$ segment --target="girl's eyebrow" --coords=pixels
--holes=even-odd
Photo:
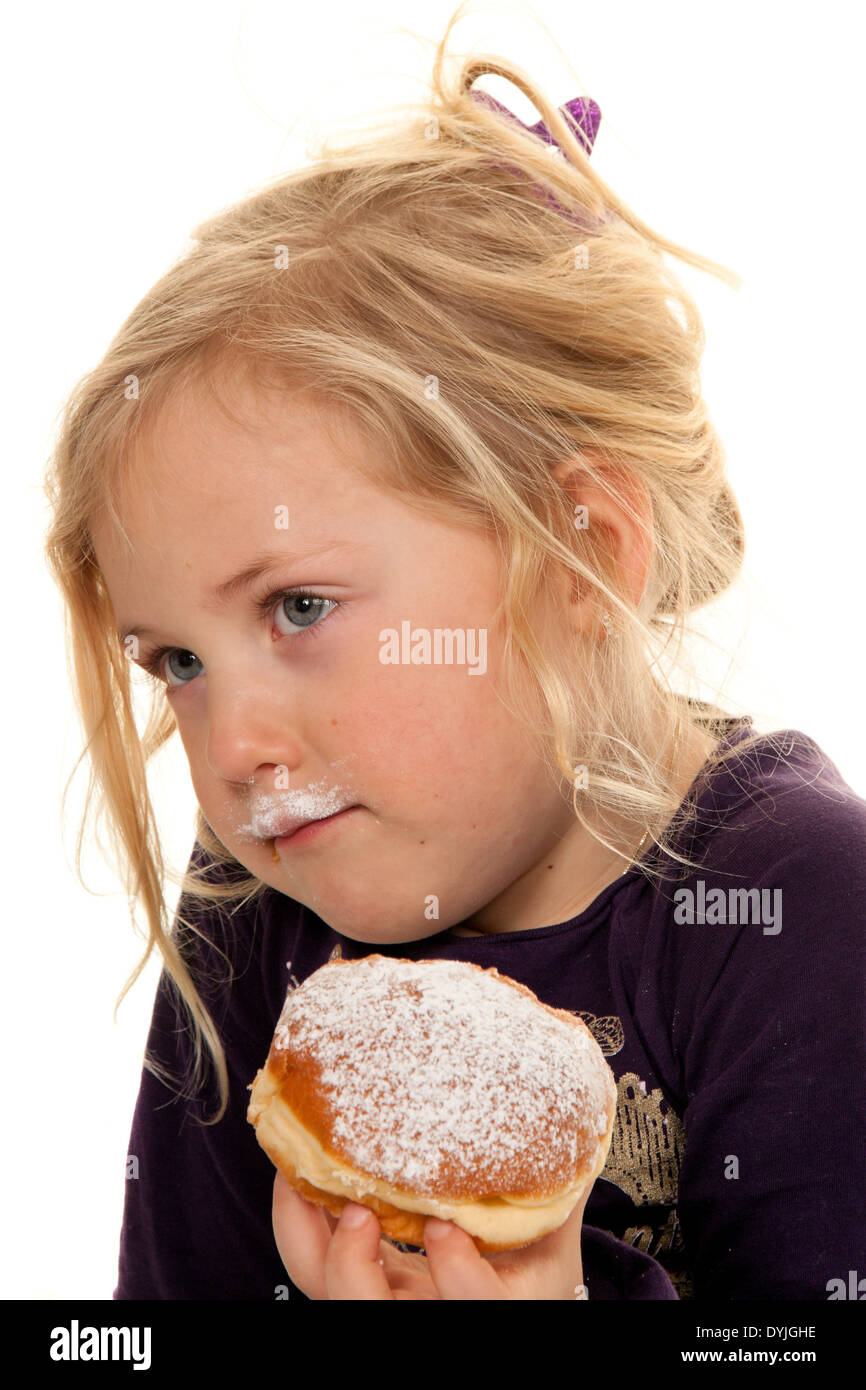
[[[355,552],[370,548],[364,544],[346,541],[315,547],[303,553],[287,554],[285,550],[263,553],[237,574],[215,587],[211,598],[203,605],[207,611],[214,612],[224,607],[240,592],[251,586],[256,579],[269,570],[292,563],[299,563],[343,552]],[[131,636],[155,635],[153,631],[142,624],[118,631],[122,642]]]
[[[225,606],[238,593],[249,587],[257,578],[270,569],[291,563],[303,562],[337,552],[363,548],[354,543],[340,542],[329,545],[316,547],[304,553],[287,555],[285,551],[264,553],[236,575],[216,587],[213,592],[213,598],[204,605],[208,611],[216,611]]]

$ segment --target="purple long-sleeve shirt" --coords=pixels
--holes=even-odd
[[[677,843],[701,866],[659,883],[635,867],[605,888],[577,917],[545,928],[464,938],[448,930],[418,942],[373,946],[340,936],[307,908],[272,889],[233,916],[195,907],[195,921],[233,963],[235,979],[226,987],[223,956],[195,938],[191,965],[225,1046],[230,1082],[229,1108],[218,1125],[203,1127],[194,1116],[214,1113],[215,1087],[191,1104],[144,1071],[128,1148],[139,1174],[127,1182],[116,1299],[273,1300],[281,1287],[299,1299],[274,1246],[271,1217],[274,1170],[246,1118],[249,1085],[266,1058],[291,974],[297,984],[335,955],[353,958],[374,953],[474,961],[527,984],[545,1003],[580,1014],[598,1039],[618,1082],[618,1106],[610,1153],[585,1209],[582,1243],[584,1278],[591,1299],[827,1299],[829,1282],[865,1269],[866,1113],[866,806],[810,737],[788,730],[769,736],[711,777],[698,776],[690,791],[699,816]],[[162,976],[147,1047],[179,1077],[187,1068],[190,1038],[179,1022]],[[739,743],[754,727],[732,720],[725,743]]]

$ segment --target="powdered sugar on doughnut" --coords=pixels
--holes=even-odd
[[[544,1009],[535,998],[496,972],[457,961],[409,961],[374,955],[358,961],[328,963],[287,995],[274,1037],[274,1049],[313,1066],[330,1118],[329,1144],[343,1159],[361,1171],[422,1195],[476,1196],[505,1194],[538,1198],[565,1188],[591,1166],[615,1100],[615,1084],[598,1045],[581,1020]]]

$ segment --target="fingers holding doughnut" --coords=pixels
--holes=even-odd
[[[325,1266],[325,1274],[329,1299],[353,1301],[392,1300],[393,1294],[380,1259],[380,1227],[375,1215],[367,1208],[357,1203],[347,1203],[335,1229],[328,1248]]]
[[[306,1201],[286,1180],[278,1170],[275,1177],[272,1206],[273,1231],[279,1254],[293,1283],[312,1300],[320,1301],[329,1299],[325,1274],[325,1264],[328,1248],[336,1221],[324,1208]]]
[[[474,1242],[468,1234],[452,1223],[432,1218],[424,1223],[425,1247],[432,1279],[441,1298],[445,1300],[482,1301],[499,1300],[508,1297],[503,1282],[486,1258],[479,1254]]]

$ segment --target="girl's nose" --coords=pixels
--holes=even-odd
[[[283,684],[279,693],[258,682],[245,682],[241,689],[235,681],[221,684],[211,681],[208,691],[207,761],[212,772],[223,781],[239,784],[251,782],[263,764],[290,770],[300,765],[303,754],[290,702],[290,695]]]

